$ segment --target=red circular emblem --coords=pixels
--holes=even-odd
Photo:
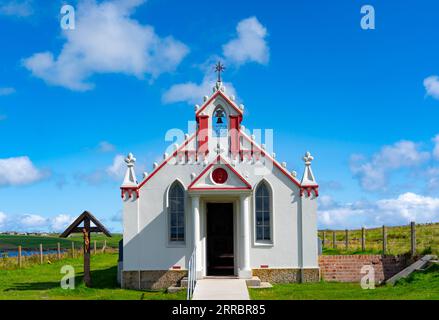
[[[226,170],[222,168],[216,168],[212,173],[212,177],[214,182],[218,184],[222,184],[226,182],[228,178],[228,174]]]

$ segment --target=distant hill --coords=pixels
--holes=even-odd
[[[323,254],[356,254],[361,253],[361,229],[349,230],[349,246],[347,251],[345,244],[345,230],[335,230],[336,236],[336,249],[333,248],[333,230],[319,230],[319,237],[322,239],[324,231],[326,239]],[[416,243],[417,253],[424,254],[431,253],[439,255],[439,223],[430,223],[426,224],[416,224]],[[410,252],[410,225],[387,227],[387,254],[402,254]],[[366,229],[366,249],[365,253],[382,253],[382,247],[383,243],[382,236],[382,227]]]
[[[39,245],[42,244],[44,249],[57,249],[57,243],[60,243],[61,249],[71,249],[73,241],[75,243],[75,247],[79,248],[83,243],[83,239],[81,234],[75,234],[66,239],[62,238],[59,238],[59,234],[51,234],[43,236],[35,235],[10,235],[0,234],[0,251],[11,250],[16,250],[19,245],[21,245],[23,249],[39,249]],[[91,234],[92,247],[93,247],[93,243],[96,239],[97,248],[102,248],[105,240],[107,241],[107,246],[109,247],[118,248],[118,243],[122,238],[122,234],[113,234],[111,238],[101,234]]]

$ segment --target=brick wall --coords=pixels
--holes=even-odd
[[[375,272],[375,281],[380,282],[389,278],[403,269],[410,263],[409,259],[405,256],[381,255],[321,255],[319,258],[319,263],[322,279],[326,281],[349,282],[359,282],[364,275],[365,274],[361,274],[361,268],[365,265],[373,265]]]

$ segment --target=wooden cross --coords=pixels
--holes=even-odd
[[[89,211],[85,211],[59,236],[64,239],[73,233],[82,233],[84,243],[83,247],[84,255],[84,282],[87,287],[91,287],[92,281],[91,283],[90,260],[90,232],[102,232],[109,237],[113,236]],[[94,223],[95,227],[90,227],[90,222]],[[78,226],[83,222],[83,228]]]

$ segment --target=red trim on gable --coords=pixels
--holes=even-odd
[[[211,190],[215,191],[230,190],[251,190],[247,187],[219,187],[221,188],[216,187],[212,188],[205,187],[201,188],[191,188],[188,190],[195,191],[207,191]]]
[[[312,196],[311,195],[311,192],[314,191],[316,197],[320,196],[319,195],[318,185],[314,185],[312,186],[302,186],[300,192],[300,194],[301,198],[306,190],[308,197]]]
[[[243,114],[242,110],[236,107],[235,103],[234,103],[220,90],[219,90],[209,98],[196,113],[196,116],[204,110],[218,95],[221,95],[226,101],[229,105],[230,105],[241,115]]]
[[[162,168],[174,157],[196,137],[196,134],[194,134],[186,140],[185,141],[184,143],[165,160],[149,175],[148,174],[147,178],[136,188],[139,189],[142,187]]]
[[[240,131],[242,136],[248,141],[250,142],[252,146],[256,147],[261,154],[267,158],[285,175],[297,186],[300,188],[301,188],[301,184],[288,173],[282,166],[260,147],[249,137],[244,133],[245,132]],[[246,150],[242,150],[243,152],[248,151]]]
[[[218,155],[215,160],[212,161],[198,176],[188,187],[188,190],[247,190],[252,189],[251,185],[220,155]],[[194,185],[200,180],[203,175],[211,169],[214,165],[220,163],[225,165],[247,186],[245,187],[221,187],[205,188],[207,187],[199,188],[193,188]]]

